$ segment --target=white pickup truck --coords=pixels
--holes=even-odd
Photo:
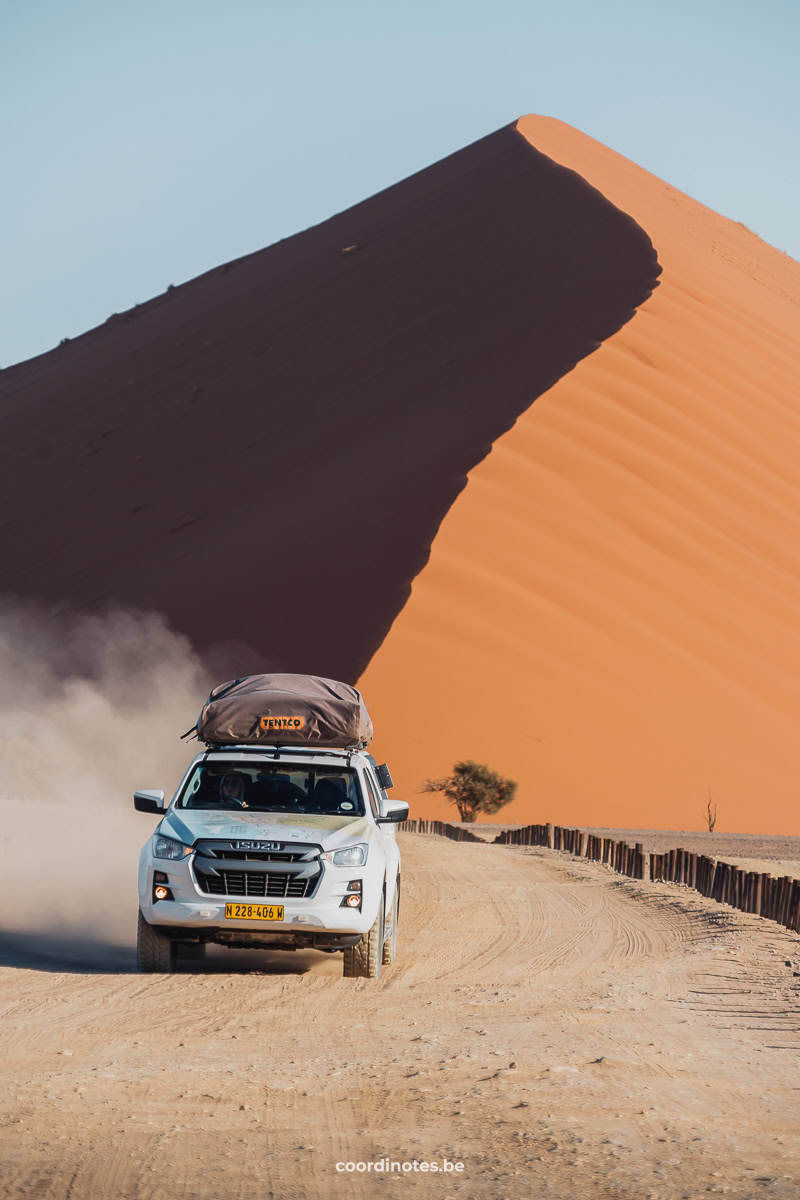
[[[396,958],[400,901],[400,859],[395,826],[408,817],[408,804],[387,798],[392,776],[364,750],[233,745],[204,750],[193,759],[168,807],[162,791],[136,791],[133,801],[138,811],[164,815],[141,852],[138,883],[139,897],[137,956],[141,972],[174,972],[178,954],[200,958],[209,942],[236,948],[296,950],[301,947],[343,953],[344,976],[377,978]]]

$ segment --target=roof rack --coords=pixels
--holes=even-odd
[[[340,756],[349,755],[361,749],[359,745],[340,747],[316,747],[305,745],[285,744],[249,743],[233,743],[227,744],[205,743],[205,753],[220,751],[242,753],[250,753],[275,756],[286,753],[302,755],[325,756]]]

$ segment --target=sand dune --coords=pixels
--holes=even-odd
[[[505,820],[700,828],[709,787],[719,807],[718,829],[796,833],[800,688],[799,265],[605,147],[556,121],[529,116],[304,234],[192,280],[37,359],[0,373],[0,501],[3,524],[0,591],[46,601],[54,612],[121,604],[162,612],[227,674],[277,667],[361,680],[386,754],[406,797],[461,756],[485,760],[520,780],[519,796]],[[428,796],[415,806],[418,816],[445,811]]]
[[[362,680],[385,751],[411,796],[426,776],[442,773],[460,756],[488,761],[520,781],[519,798],[503,815],[508,820],[550,819],[566,823],[701,828],[709,786],[719,807],[718,829],[799,833],[797,791],[800,774],[800,392],[800,265],[613,152],[555,120],[527,116],[517,126],[524,140],[584,177],[648,231],[664,269],[659,287],[633,320],[527,410],[470,474],[468,486],[446,518],[409,601]],[[415,804],[418,815],[444,812],[433,797]]]
[[[648,236],[584,180],[534,150],[509,126],[317,227],[178,287],[50,353],[0,374],[4,437],[0,450],[0,508],[5,518],[0,589],[80,610],[118,603],[159,611],[213,658],[222,677],[270,668],[310,672],[356,681],[408,597],[410,582],[425,563],[438,526],[473,467],[530,402],[621,326],[653,289],[659,268]]]

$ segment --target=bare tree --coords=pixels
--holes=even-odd
[[[711,790],[709,786],[709,796],[707,806],[707,818],[708,830],[711,834],[715,828],[717,817],[717,805],[712,800]]]

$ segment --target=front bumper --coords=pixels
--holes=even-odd
[[[312,895],[305,897],[277,897],[248,894],[213,895],[204,893],[198,885],[193,854],[181,860],[155,859],[149,852],[144,855],[139,876],[139,904],[146,921],[178,935],[184,930],[192,938],[242,944],[241,937],[254,944],[265,944],[265,935],[278,943],[283,937],[287,944],[316,944],[330,941],[329,934],[361,935],[367,932],[376,919],[381,887],[369,887],[367,868],[338,867],[322,862],[320,876]],[[226,903],[283,905],[285,919],[278,921],[225,918]],[[362,905],[360,910],[342,906],[349,880],[362,879]],[[155,871],[166,876],[171,899],[155,900],[153,894]],[[241,935],[231,942],[231,934]]]

